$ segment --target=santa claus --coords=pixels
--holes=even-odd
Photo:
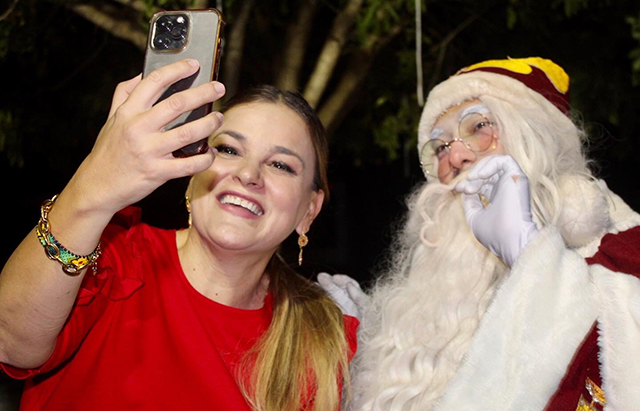
[[[347,276],[321,274],[318,279],[343,307],[362,310],[359,348],[353,367],[353,410],[430,410],[640,410],[640,217],[591,173],[584,151],[587,136],[571,118],[568,99],[569,78],[561,67],[542,57],[486,61],[463,69],[431,90],[418,130],[420,159],[427,181],[407,197],[408,212],[385,266],[367,298]]]

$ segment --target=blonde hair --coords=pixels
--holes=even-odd
[[[239,377],[240,385],[247,400],[256,411],[285,411],[302,409],[317,410],[339,410],[341,394],[339,388],[341,381],[347,389],[350,384],[348,369],[348,345],[341,311],[318,285],[300,276],[287,266],[279,255],[275,254],[266,270],[270,276],[270,291],[273,296],[274,305],[271,325],[245,358]],[[312,401],[313,407],[307,408]]]
[[[339,408],[341,396],[339,388],[341,382],[348,389],[350,384],[348,369],[348,343],[345,333],[343,316],[339,308],[318,285],[298,275],[275,252],[266,270],[270,280],[269,288],[273,298],[273,313],[271,325],[250,351],[246,355],[237,376],[243,394],[253,408],[260,411],[284,411],[304,409],[315,410],[335,410]],[[316,113],[298,92],[284,91],[268,84],[247,88],[228,101],[222,111],[227,111],[236,106],[257,102],[283,105],[296,112],[305,123],[314,149],[315,161],[312,190],[324,192],[326,201],[329,195],[327,175],[328,145],[325,130]],[[308,408],[312,400],[313,406]]]

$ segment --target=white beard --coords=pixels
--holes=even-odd
[[[365,311],[360,333],[359,349],[353,364],[353,408],[357,410],[403,411],[432,409],[455,372],[493,295],[496,284],[508,269],[503,263],[475,239],[465,219],[461,197],[450,189],[456,183],[447,186],[433,182],[416,190],[408,202],[409,212],[407,220],[393,250],[392,260],[373,291],[371,304]]]

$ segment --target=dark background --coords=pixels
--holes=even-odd
[[[116,84],[141,72],[144,57],[138,48],[114,37],[55,2],[43,2],[19,16],[22,21],[0,22],[0,70],[3,84],[0,101],[0,171],[3,177],[3,230],[0,262],[4,263],[18,243],[37,223],[41,201],[61,191],[92,145],[105,119]],[[572,106],[581,114],[592,138],[588,152],[596,161],[598,175],[635,210],[640,210],[638,176],[640,119],[637,107],[640,102],[640,87],[634,84],[633,53],[640,46],[640,37],[634,38],[627,16],[640,17],[639,2],[595,1],[569,16],[561,11],[561,2],[485,2],[482,16],[449,43],[438,73],[429,72],[440,52],[425,45],[426,80],[442,81],[461,67],[492,58],[542,56],[561,64],[572,78]],[[376,104],[383,95],[396,105],[411,104],[415,123],[420,112],[415,99],[415,81],[410,71],[401,71],[413,44],[411,35],[397,37],[381,51],[366,81],[356,93],[342,123],[331,136],[330,177],[332,198],[311,229],[302,272],[311,278],[320,271],[347,273],[367,285],[391,242],[395,225],[404,212],[404,196],[422,179],[415,147],[415,130],[400,133],[393,156],[371,137],[380,127],[379,118],[388,114]],[[171,181],[140,203],[145,221],[161,227],[179,227],[187,224],[183,198],[185,181]],[[270,82],[268,63],[263,61],[270,47],[277,47],[277,42],[261,43],[267,32],[282,30],[266,21],[250,29],[243,72],[246,84]],[[463,2],[429,3],[425,29],[434,38],[442,37],[470,12]],[[15,399],[6,400],[6,392],[14,393],[20,385],[0,377],[0,408],[12,409]],[[292,237],[282,247],[288,261],[295,265],[297,254],[296,239]],[[517,25],[505,28],[509,15],[507,4],[519,4]],[[327,25],[318,25],[317,45],[310,47],[318,50]],[[331,8],[320,13],[332,14]]]

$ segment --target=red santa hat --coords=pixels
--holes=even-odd
[[[462,69],[448,79],[439,84],[430,92],[420,120],[418,138],[418,151],[428,141],[433,126],[439,117],[452,107],[467,101],[487,95],[518,104],[536,104],[544,106],[549,110],[556,111],[557,115],[564,116],[569,115],[569,77],[562,68],[550,60],[537,57],[485,61]]]

